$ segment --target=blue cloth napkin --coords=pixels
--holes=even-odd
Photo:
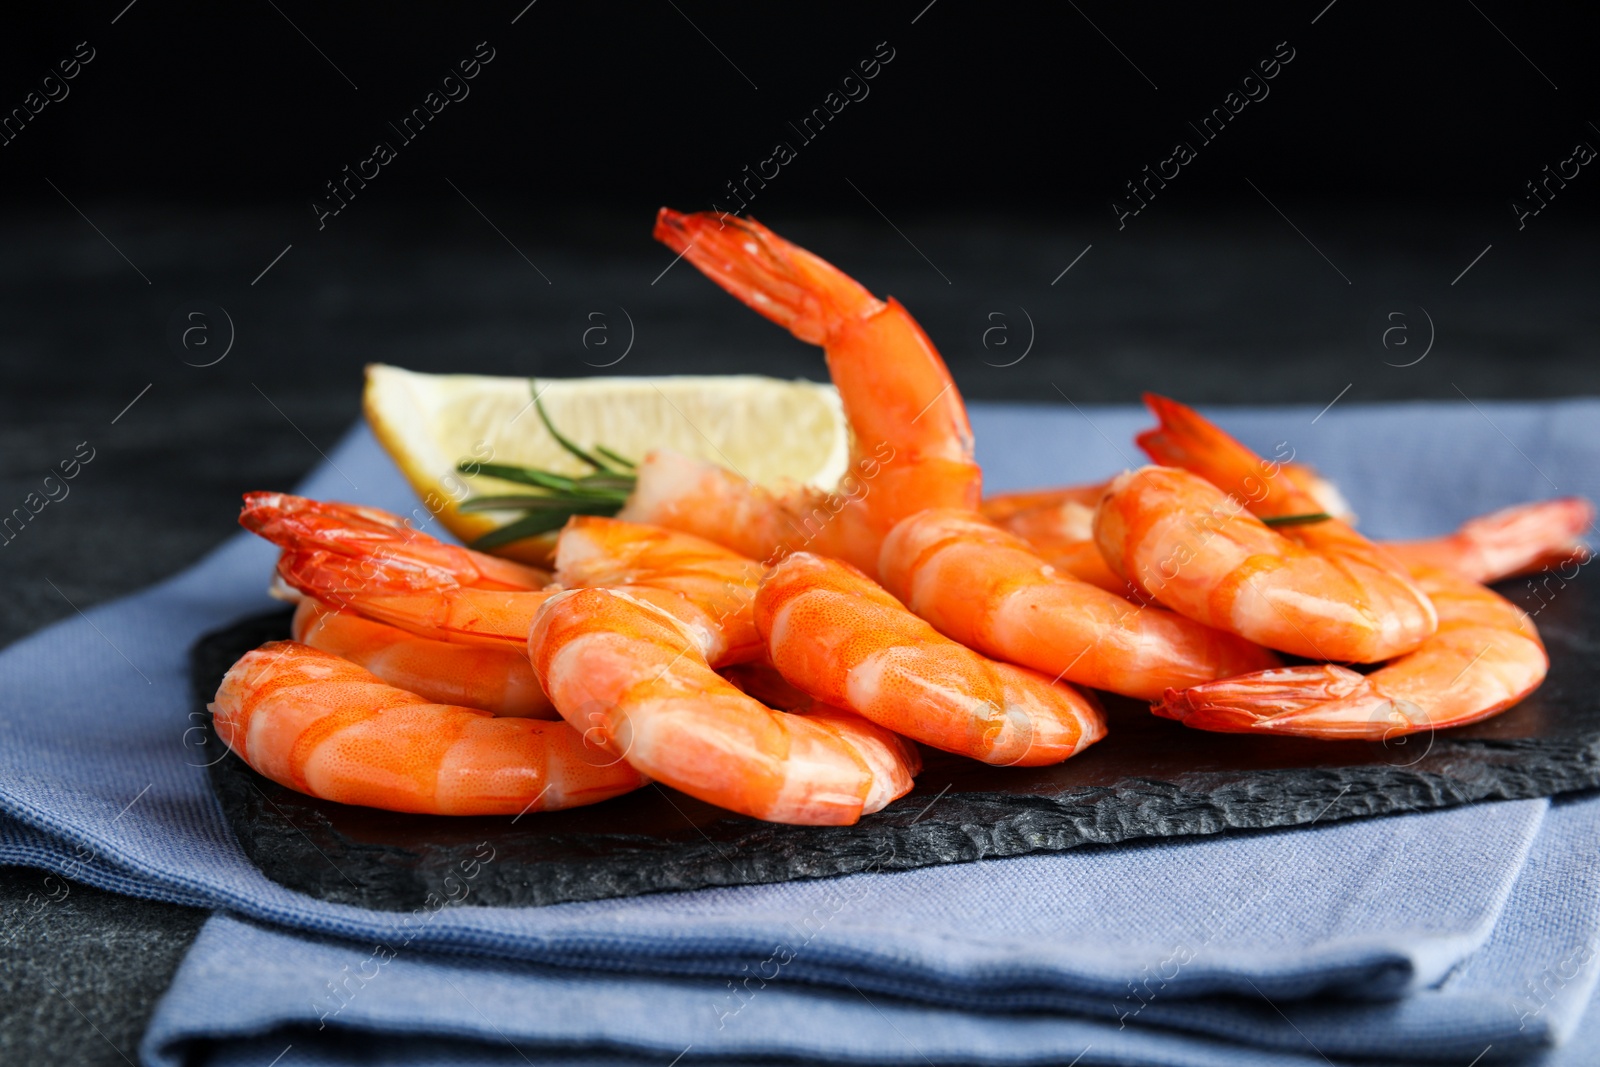
[[[1159,978],[1120,1000],[1116,1018],[1095,1019],[1102,1006],[1085,997],[1076,1015],[1033,1013],[1002,1015],[943,1009],[866,991],[853,982],[831,989],[813,987],[775,966],[769,979],[733,995],[724,981],[561,972],[515,964],[440,958],[395,947],[309,939],[224,917],[209,922],[156,1014],[142,1047],[149,1062],[178,1064],[204,1042],[241,1043],[237,1062],[267,1063],[293,1043],[297,1062],[340,1062],[353,1046],[363,1048],[362,1062],[434,1063],[439,1048],[415,1038],[465,1037],[478,1044],[454,1062],[477,1063],[611,1050],[634,1062],[721,1062],[765,1055],[851,1064],[958,1062],[1013,1064],[1060,1062],[1180,1065],[1321,1063],[1323,1057],[1380,1055],[1466,1063],[1493,1049],[1497,1058],[1560,1041],[1572,1033],[1594,989],[1596,937],[1600,935],[1600,798],[1555,803],[1491,936],[1437,984],[1393,1003],[1289,1002],[1259,992],[1247,997],[1169,998]],[[1210,947],[1177,940],[1173,960],[1205,955]],[[1182,844],[1166,848],[1168,866],[1183,869]],[[1237,904],[1260,916],[1257,906],[1245,892]],[[1442,887],[1423,883],[1409,889],[1425,895]],[[1431,819],[1381,819],[1379,826]]]
[[[1134,1022],[1203,1027],[1218,1014],[1204,1007],[1183,1018],[1177,1000],[1231,993],[1287,1001],[1323,992],[1372,997],[1433,988],[1485,949],[1545,817],[1546,803],[1534,801],[1327,826],[1300,833],[1238,836],[1034,857],[908,872],[526,909],[457,906],[415,917],[319,902],[269,882],[244,858],[211,794],[185,688],[186,649],[199,634],[268,606],[263,590],[274,557],[272,547],[242,534],[175,579],[22,640],[0,656],[0,862],[32,863],[124,892],[211,906],[239,917],[215,922],[197,950],[265,924],[366,944],[403,944],[409,966],[456,954],[493,986],[505,967],[553,966],[632,974],[617,985],[700,981],[725,990],[771,971],[775,949],[800,946],[757,1001],[766,1004],[818,985],[973,1011],[1063,1009]],[[1396,537],[1437,532],[1474,512],[1559,491],[1600,495],[1594,460],[1599,403],[1578,401],[1545,405],[1417,406],[1239,412],[1223,420],[1258,449],[1315,463],[1347,488],[1372,533]],[[1070,410],[974,404],[981,459],[994,489],[1094,479],[1137,461],[1129,440],[1149,420],[1131,409]],[[417,503],[363,429],[353,432],[301,491],[409,511]],[[950,1058],[985,1058],[984,1017],[946,1011],[909,1024],[944,1027]],[[1557,997],[1533,1019],[1543,1041],[1558,1036],[1579,1010]],[[1554,931],[1571,925],[1556,891],[1526,921]],[[809,1001],[794,1006],[806,1033],[829,1033],[828,1010]],[[252,984],[191,1008],[227,1014],[254,997]],[[460,1028],[439,1019],[433,1033],[492,1033],[502,1020],[489,1014]],[[756,1002],[736,1013],[752,1056],[778,1037],[743,1024]],[[1460,997],[1442,1012],[1467,1011],[1442,1031],[1480,1018]],[[267,972],[259,973],[261,1006],[273,1003]],[[1239,1026],[1235,1039],[1264,1041],[1253,1027]],[[1521,973],[1496,963],[1500,981]],[[1180,946],[1195,952],[1175,968]]]

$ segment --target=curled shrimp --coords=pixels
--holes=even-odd
[[[1145,398],[1162,425],[1138,436],[1139,444],[1158,462],[1172,466],[1125,473],[1112,482],[1096,516],[1096,541],[1110,567],[1176,611],[1280,650],[1322,660],[1378,662],[1414,649],[1436,629],[1437,618],[1429,598],[1414,584],[1399,561],[1339,519],[1327,517],[1316,499],[1283,473],[1281,464],[1265,461],[1184,405],[1148,393]],[[1316,517],[1320,520],[1270,529],[1257,516],[1275,519]],[[1204,478],[1186,472],[1203,469]]]
[[[486,577],[482,559],[503,562],[382,521],[393,517],[373,509],[311,501],[279,494],[249,494],[241,523],[280,544],[279,578],[300,593],[435,642],[479,647],[526,659],[526,638],[540,606],[553,594],[553,587],[513,587],[513,581],[546,583],[547,573],[513,564]],[[619,585],[637,598],[651,601],[703,634],[709,659],[718,667],[760,657],[762,647],[751,617],[751,600],[762,569],[753,561],[694,535],[613,519],[584,516],[571,519],[556,542],[557,586]],[[364,524],[358,536],[345,536],[340,525],[349,513]]]
[[[763,569],[758,563],[712,542],[686,533],[609,518],[574,516],[562,530],[557,543],[556,562],[560,584],[568,588],[600,586],[633,590],[636,596],[650,600],[696,630],[706,660],[717,669],[763,658],[764,646],[753,622],[752,600]]]
[[[850,713],[819,706],[796,713],[771,710],[715,674],[706,659],[699,633],[657,605],[613,588],[591,588],[559,593],[542,606],[529,637],[529,654],[562,716],[612,753],[649,776],[707,802],[771,822],[830,825],[851,824],[908,791],[920,763],[914,749],[902,739]]]
[[[1549,662],[1536,630],[1525,614],[1499,595],[1447,569],[1416,565],[1411,574],[1437,607],[1439,629],[1416,649],[1365,675],[1333,663],[1273,669],[1169,692],[1151,709],[1157,714],[1205,730],[1380,741],[1400,735],[1467,724],[1487,718],[1521,700],[1544,680]]]
[[[1108,481],[1059,487],[998,493],[985,497],[979,509],[985,518],[1026,538],[1026,534],[1012,520],[1021,520],[1025,527],[1035,515],[1041,520],[1051,511],[1062,509],[1062,514],[1073,514],[1072,505],[1086,509],[1090,515],[1109,485]],[[1281,463],[1281,472],[1318,501],[1322,511],[1353,524],[1354,514],[1338,487],[1307,464]]]
[[[886,588],[943,634],[990,657],[1031,668],[1068,681],[1143,699],[1156,699],[1167,690],[1278,665],[1279,658],[1243,638],[1200,624],[1168,610],[1135,604],[1095,586],[1056,572],[1023,542],[969,511],[927,510],[901,521],[884,541],[880,566]]]
[[[1554,545],[1566,548],[1590,517],[1584,502],[1559,501],[1496,513],[1424,548],[1408,547],[1410,575],[1437,611],[1438,627],[1418,647],[1365,675],[1334,664],[1281,668],[1169,692],[1153,711],[1199,728],[1231,732],[1257,732],[1325,738],[1382,740],[1399,735],[1466,724],[1486,718],[1519,701],[1542,682],[1549,662],[1535,628],[1524,612],[1473,580],[1547,558]],[[1164,425],[1140,441],[1152,454],[1177,461],[1218,483],[1250,491],[1246,450],[1193,411],[1155,397],[1153,404]],[[1265,492],[1249,494],[1251,509],[1278,515],[1287,502]],[[1565,516],[1565,525],[1548,520]]]
[[[276,493],[248,493],[240,517],[240,524],[282,548],[277,574],[292,589],[328,604],[428,639],[494,648],[520,655],[533,614],[545,598],[550,573],[439,541],[378,509]]]
[[[424,586],[444,574],[457,584],[484,589],[518,590],[543,588],[550,580],[550,572],[440,541],[396,515],[376,508],[345,503],[320,501],[285,493],[253,492],[245,494],[239,521],[242,526],[280,547],[320,556],[336,571],[342,560],[347,577],[354,582],[364,579],[363,567],[383,562],[392,585],[403,575]]]
[[[883,302],[836,268],[751,220],[711,213],[683,214],[662,208],[654,235],[743,302],[808,343],[821,345],[852,430],[851,468],[833,493],[798,487],[769,491],[717,466],[659,452],[648,455],[639,468],[637,486],[619,517],[692,532],[765,562],[801,548],[840,558],[872,573],[882,539],[899,519],[928,507],[976,508],[981,484],[965,407],[941,356],[909,313],[892,298]]]
[[[439,704],[387,684],[363,667],[297,642],[272,642],[246,654],[227,672],[211,706],[218,734],[229,748],[259,773],[294,790],[329,800],[406,812],[463,815],[521,814],[595,803],[637,788],[647,781],[633,767],[615,760],[566,723],[495,717],[479,709]]]
[[[1142,603],[1146,601],[1134,586],[1110,568],[1094,543],[1093,527],[1095,511],[1110,482],[997,494],[984,500],[981,511],[991,522],[1027,541],[1034,551],[1059,571],[1113,593]],[[1337,487],[1305,464],[1281,463],[1280,471],[1314,498],[1322,512],[1353,524],[1355,515]]]
[[[1105,735],[1101,710],[1090,696],[1027,669],[992,660],[942,635],[856,569],[842,562],[808,553],[794,553],[773,567],[762,581],[755,600],[755,622],[765,638],[772,663],[789,683],[824,703],[844,707],[891,730],[937,748],[1001,765],[1043,765],[1063,761]]]
[[[1146,467],[1114,478],[1096,517],[1095,539],[1108,564],[1145,594],[1192,619],[1282,651],[1321,660],[1376,662],[1413,650],[1437,628],[1437,617],[1427,596],[1372,544],[1335,519],[1314,525],[1339,527],[1304,541],[1291,540],[1266,525],[1239,501],[1196,474],[1170,467]]]
[[[1423,564],[1443,567],[1485,584],[1561,565],[1584,562],[1590,557],[1580,538],[1593,529],[1594,506],[1581,498],[1562,498],[1512,506],[1469,520],[1452,533],[1438,537],[1406,541],[1377,542],[1404,565]],[[1132,586],[1109,568],[1093,539],[1094,509],[1073,501],[1021,510],[996,524],[1025,540],[1034,552],[1057,569],[1112,592],[1138,599]]]

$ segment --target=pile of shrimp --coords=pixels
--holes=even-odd
[[[229,670],[211,706],[218,734],[251,768],[283,785],[321,798],[405,812],[516,815],[593,804],[656,781],[733,812],[786,824],[851,824],[911,790],[922,745],[1000,766],[1041,766],[1073,758],[1108,732],[1097,690],[1150,702],[1154,713],[1202,730],[1372,741],[1478,721],[1521,700],[1544,680],[1549,661],[1531,620],[1484,584],[1581,556],[1594,509],[1575,498],[1510,507],[1431,541],[1373,543],[1356,531],[1340,494],[1308,468],[1263,460],[1183,404],[1148,396],[1160,425],[1137,438],[1154,463],[1102,483],[983,498],[966,409],[941,356],[907,311],[751,220],[661,210],[655,236],[748,306],[823,349],[854,437],[850,469],[835,491],[754,485],[732,470],[659,450],[641,460],[636,487],[618,517],[574,516],[561,532],[548,570],[447,544],[380,510],[265,492],[247,494],[240,523],[280,547],[276,592],[297,602],[292,637],[249,652]]]

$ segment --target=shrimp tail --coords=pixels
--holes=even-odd
[[[824,344],[842,319],[864,318],[885,307],[860,284],[815,255],[784,240],[758,222],[718,212],[681,213],[662,206],[658,214],[653,236],[695,265],[704,274],[754,310],[789,330],[798,339],[814,344]]]
[[[1392,702],[1380,695],[1363,674],[1332,663],[1265,670],[1184,689],[1168,689],[1162,700],[1152,705],[1153,714],[1176,720],[1189,727],[1218,732],[1263,733],[1325,737],[1336,736],[1382,738],[1420,727],[1394,711]],[[1341,720],[1336,732],[1330,732],[1329,719]]]
[[[1585,561],[1589,554],[1579,540],[1594,529],[1595,509],[1592,503],[1582,497],[1566,497],[1506,508],[1472,520],[1462,526],[1461,531],[1488,551],[1527,552],[1526,569],[1539,569],[1549,562],[1565,562],[1575,556]]]
[[[339,557],[377,568],[414,588],[459,584],[488,589],[538,589],[550,581],[548,572],[439,541],[409,524],[408,520],[379,509],[337,502],[328,502],[275,492],[246,492],[239,520],[240,525],[289,552],[314,553],[323,558]]]
[[[1593,530],[1595,507],[1584,498],[1568,497],[1508,507],[1466,522],[1453,534],[1434,540],[1392,543],[1389,548],[1407,562],[1424,562],[1447,566],[1477,581],[1487,583],[1563,565],[1585,563],[1591,555],[1580,539]]]
[[[1280,514],[1310,513],[1321,509],[1318,501],[1289,478],[1275,476],[1283,471],[1281,463],[1266,461],[1189,406],[1156,394],[1146,392],[1142,397],[1161,425],[1136,435],[1136,443],[1158,464],[1202,473],[1219,488],[1249,502],[1253,511]]]

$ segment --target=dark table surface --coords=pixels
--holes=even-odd
[[[360,366],[376,360],[419,369],[534,375],[738,373],[823,377],[820,355],[739,306],[682,263],[658,278],[672,256],[648,240],[648,219],[535,216],[508,203],[480,203],[493,226],[455,199],[372,204],[310,239],[298,213],[99,203],[79,204],[100,232],[64,209],[0,218],[9,239],[0,255],[0,499],[9,510],[85,440],[96,456],[70,489],[0,550],[0,644],[177,571],[232,533],[242,490],[290,487],[359,415]],[[1258,203],[1233,215],[1166,219],[1108,237],[1104,220],[993,217],[765,220],[911,308],[939,343],[968,397],[1087,403],[1133,401],[1145,387],[1204,404],[1528,397],[1600,394],[1597,228],[1583,221],[1524,235],[1482,211],[1388,211],[1287,204],[1293,224]],[[133,1060],[144,1023],[205,916],[195,910],[123,898],[78,885],[36,913],[40,895],[60,896],[36,870],[0,869],[0,1062],[115,1064]],[[230,330],[212,309],[188,349],[169,344],[170,323],[204,304],[227,311],[234,345],[218,363]],[[622,348],[584,349],[578,338],[600,310],[620,347],[632,322],[633,346],[621,363],[600,370]],[[1450,282],[1491,241],[1495,246],[1454,286]],[[291,241],[295,246],[251,284]]]

